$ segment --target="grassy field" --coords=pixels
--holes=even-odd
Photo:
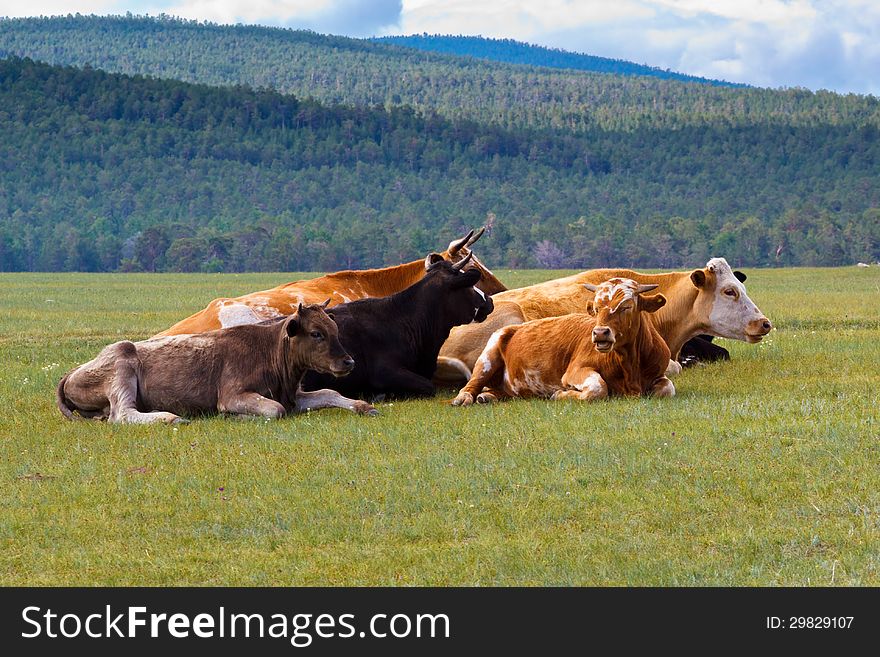
[[[65,370],[91,358],[111,340],[147,337],[219,296],[254,291],[291,279],[290,275],[136,275],[0,274],[0,484],[0,585],[517,585],[880,585],[880,267],[842,269],[750,270],[749,293],[779,329],[758,346],[724,341],[733,361],[687,370],[675,380],[679,395],[669,400],[612,400],[592,405],[531,401],[457,410],[443,403],[452,390],[431,401],[382,403],[379,418],[361,418],[336,409],[274,422],[209,418],[176,428],[65,421],[54,406],[54,387]],[[510,287],[535,282],[567,272],[499,272]]]

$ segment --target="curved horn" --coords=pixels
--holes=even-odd
[[[465,245],[467,247],[471,247],[475,242],[479,240],[486,230],[486,226],[484,226],[474,233],[472,237],[470,237]]]
[[[326,309],[329,305],[331,302],[332,298],[328,298],[326,301],[321,304],[320,303],[321,308]]]
[[[473,257],[473,253],[471,252],[463,259],[457,263],[452,265],[453,270],[457,271],[461,271],[465,266]]]
[[[637,294],[642,294],[653,290],[659,287],[659,284],[641,284],[637,289]]]
[[[465,237],[458,241],[450,244],[448,251],[450,255],[454,255],[464,247],[467,246],[468,242],[475,232],[472,229]]]
[[[598,286],[587,283],[583,284],[584,289],[585,288],[589,291],[594,292],[594,293],[598,290]]]

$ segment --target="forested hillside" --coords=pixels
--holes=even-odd
[[[328,102],[355,105],[405,105],[451,118],[467,118],[511,129],[526,127],[553,128],[569,131],[663,129],[690,126],[737,126],[770,125],[800,127],[823,125],[880,124],[880,104],[875,98],[819,92],[724,87],[670,80],[522,66],[426,52],[370,41],[327,36],[310,32],[252,26],[224,26],[167,18],[69,16],[65,17],[0,20],[0,56],[15,55],[55,64],[88,65],[114,72],[151,75],[213,85],[250,85]]]
[[[824,124],[685,125],[668,130],[636,125],[622,132],[595,128],[576,133],[550,129],[506,129],[404,108],[333,106],[265,90],[219,88],[43,64],[12,58],[0,64],[0,270],[323,270],[397,263],[438,248],[464,228],[490,222],[491,232],[480,244],[480,252],[493,266],[690,266],[720,254],[739,265],[840,264],[880,258],[880,130],[867,116]]]
[[[529,44],[510,39],[495,39],[482,37],[421,34],[423,35],[393,36],[374,38],[376,42],[403,46],[424,51],[471,57],[493,61],[532,66],[558,68],[622,75],[645,76],[725,86],[746,86],[718,80],[713,80],[634,63],[629,61],[595,56]]]

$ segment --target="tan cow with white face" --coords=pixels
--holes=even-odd
[[[474,364],[494,331],[504,326],[537,319],[582,312],[593,293],[584,288],[584,284],[596,285],[615,277],[631,279],[641,284],[657,284],[657,289],[667,300],[667,304],[649,317],[670,349],[673,361],[670,365],[670,375],[680,371],[680,365],[674,362],[685,342],[698,335],[705,334],[756,343],[772,330],[772,325],[749,297],[743,284],[735,276],[725,258],[712,258],[703,269],[684,272],[645,274],[623,269],[602,269],[592,270],[530,286],[493,294],[496,309],[483,324],[462,326],[453,330],[440,352],[435,380],[438,384],[459,385],[469,378]]]

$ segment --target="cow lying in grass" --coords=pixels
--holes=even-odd
[[[337,327],[321,305],[302,306],[291,316],[258,324],[233,327],[200,334],[154,338],[138,342],[122,341],[106,346],[96,358],[64,375],[57,388],[57,405],[65,417],[103,419],[120,423],[180,422],[182,416],[217,413],[263,416],[277,418],[289,413],[328,407],[343,407],[360,414],[377,414],[376,409],[364,402],[345,398],[330,389],[304,393],[298,388],[305,372],[311,369],[341,377],[351,372],[356,364],[339,342]]]
[[[307,390],[329,387],[351,396],[393,395],[399,397],[433,396],[436,390],[431,382],[440,348],[454,326],[485,320],[493,308],[493,300],[474,286],[480,281],[481,273],[478,269],[466,269],[468,258],[453,265],[438,254],[431,254],[425,259],[425,277],[399,293],[380,299],[364,299],[333,307],[328,312],[338,325],[340,341],[356,360],[353,373],[339,380],[313,372],[306,375],[302,386]]]
[[[469,378],[475,363],[493,332],[504,326],[537,319],[583,312],[586,302],[593,297],[584,284],[596,285],[615,277],[631,279],[643,284],[656,284],[668,302],[651,320],[669,347],[674,359],[679,358],[683,345],[696,336],[704,334],[756,343],[772,329],[771,323],[750,299],[742,282],[744,275],[737,275],[723,258],[712,258],[704,268],[691,271],[660,274],[643,274],[627,270],[590,270],[566,277],[492,295],[496,310],[484,325],[457,327],[441,348],[435,382],[446,385],[458,385]],[[704,341],[701,352],[709,351],[721,359],[723,349]],[[671,362],[670,373],[675,373],[682,368],[677,362]]]
[[[312,279],[300,280],[280,285],[271,289],[252,293],[235,298],[222,298],[214,300],[205,308],[153,337],[172,335],[201,333],[211,330],[245,324],[250,324],[291,314],[299,304],[320,303],[328,299],[331,306],[364,298],[380,298],[402,291],[426,275],[420,259],[406,264],[378,269],[341,271]],[[483,235],[485,227],[475,233],[472,229],[465,237],[450,243],[447,250],[440,254],[442,258],[453,263],[467,261],[466,269],[477,269],[481,275],[478,285],[487,295],[508,289],[479,260],[470,248]]]
[[[597,286],[587,284],[587,288],[595,293],[594,300],[587,303],[587,312],[536,320],[503,328],[495,332],[477,362],[470,380],[453,401],[454,405],[466,406],[475,402],[488,403],[507,397],[541,397],[555,399],[597,400],[611,395],[622,396],[650,395],[665,397],[674,395],[676,389],[665,374],[670,358],[670,350],[648,317],[666,304],[664,295],[642,296],[659,286],[639,284],[630,279],[614,278]]]

